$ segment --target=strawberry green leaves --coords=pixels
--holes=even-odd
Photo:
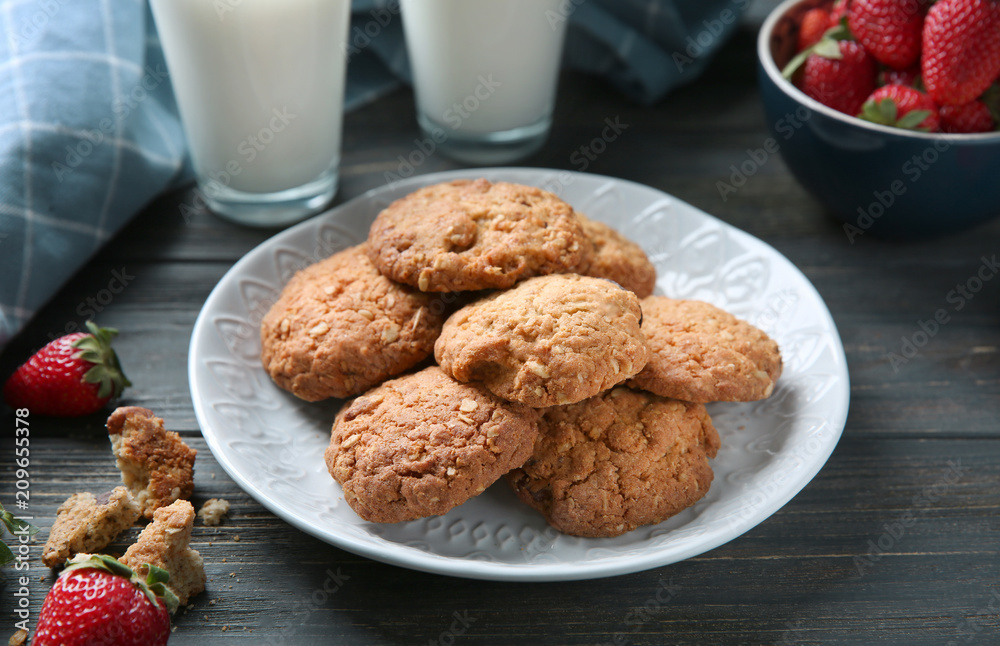
[[[10,534],[16,537],[25,536],[32,536],[38,532],[38,528],[25,521],[16,518],[13,513],[5,510],[1,503],[0,506],[0,522]],[[14,560],[15,556],[12,550],[2,541],[0,541],[0,566]]]

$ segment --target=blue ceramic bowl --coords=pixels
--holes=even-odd
[[[810,98],[781,76],[781,70],[795,52],[799,19],[806,10],[826,4],[820,0],[787,0],[771,11],[758,36],[758,77],[766,115],[774,140],[770,148],[777,147],[797,180],[819,201],[845,222],[844,229],[850,239],[870,234],[888,238],[916,238],[954,232],[1000,216],[1000,132],[961,135],[918,133],[865,122],[829,108]]]

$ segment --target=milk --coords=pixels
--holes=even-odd
[[[350,0],[150,0],[167,62],[195,168],[207,192],[222,193],[227,189],[252,193],[272,193],[300,187],[336,171],[339,162],[349,9]]]
[[[405,35],[413,73],[418,111],[426,118],[447,131],[469,136],[518,129],[548,120],[552,112],[566,21],[561,9],[566,0],[402,0],[401,4]]]

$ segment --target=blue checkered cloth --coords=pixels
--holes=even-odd
[[[8,342],[73,274],[129,220],[160,193],[191,180],[191,170],[167,72],[149,9],[144,0],[0,0],[0,348]],[[566,0],[563,13],[568,21],[565,64],[603,76],[628,97],[642,103],[653,103],[673,88],[695,79],[747,9],[750,0]],[[397,0],[354,0],[346,106],[348,110],[377,99],[410,79]]]

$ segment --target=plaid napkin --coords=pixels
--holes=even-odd
[[[160,193],[192,178],[167,71],[147,3],[142,0],[0,0],[0,277],[0,349],[66,281],[132,217]],[[739,20],[751,0],[566,0],[553,20],[567,20],[566,65],[605,77],[624,94],[641,103],[655,102],[676,86],[694,80]],[[410,79],[397,0],[354,0],[346,106],[348,110],[376,99]]]

